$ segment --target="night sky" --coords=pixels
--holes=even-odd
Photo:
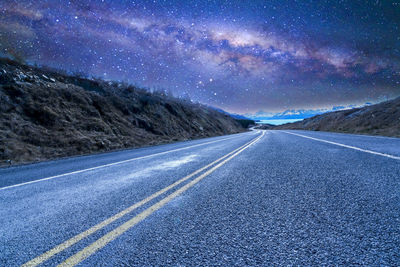
[[[72,72],[81,72],[108,80],[121,80],[149,88],[164,89],[180,97],[189,97],[194,101],[222,108],[235,113],[278,112],[288,109],[313,109],[381,101],[400,96],[400,1],[373,0],[324,1],[320,0],[218,1],[159,0],[149,1],[97,1],[21,0],[15,1],[1,0],[0,5],[0,52],[2,56],[20,55],[28,62],[59,68]]]

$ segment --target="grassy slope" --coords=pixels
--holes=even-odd
[[[236,133],[244,130],[233,118],[206,107],[166,96],[158,93],[154,94],[131,86],[92,80],[69,76],[21,65],[7,60],[0,60],[0,161],[11,160],[15,162],[29,162],[68,156],[165,143],[174,141],[213,136]]]
[[[310,118],[297,122],[274,127],[274,129],[300,129],[305,130],[328,131],[363,134],[379,135],[400,137],[400,98],[396,98],[396,99],[365,107],[327,113]]]

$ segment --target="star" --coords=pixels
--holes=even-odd
[[[321,2],[317,5],[307,1],[278,0],[230,1],[177,1],[67,1],[65,5],[58,1],[34,0],[3,0],[0,18],[1,56],[12,57],[22,57],[31,64],[45,65],[70,72],[84,73],[89,76],[102,76],[109,80],[123,81],[147,88],[163,88],[178,97],[190,97],[193,101],[221,108],[234,113],[255,113],[259,111],[280,112],[287,108],[293,109],[312,108],[316,109],[378,101],[384,97],[393,98],[400,95],[398,86],[400,82],[399,20],[392,14],[395,3],[380,1],[379,5],[367,1],[362,6],[351,0]]]

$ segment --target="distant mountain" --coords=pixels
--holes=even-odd
[[[210,106],[210,108],[211,108],[222,113],[230,116],[235,119],[244,120],[251,120],[251,118],[239,114],[226,112],[225,110],[218,108]]]
[[[256,113],[250,114],[244,114],[244,116],[254,120],[271,120],[294,119],[303,119],[308,118],[325,113],[334,111],[352,109],[350,108],[354,108],[358,107],[354,105],[350,105],[348,106],[337,106],[333,107],[330,109],[311,109],[307,110],[303,109],[295,110],[297,109],[284,110],[286,111],[276,113],[260,111]],[[365,105],[369,104],[371,103],[365,103],[367,104]]]
[[[395,99],[377,104],[363,107],[337,111],[326,113],[302,120],[298,122],[286,124],[274,127],[274,129],[297,129],[304,130],[327,131],[350,133],[355,133],[380,135],[400,137],[400,97]]]
[[[327,112],[328,111],[317,109],[319,110],[296,110],[292,109],[277,113],[275,113],[260,111],[256,113],[252,114],[245,114],[246,117],[257,120],[269,120],[288,119],[302,119],[310,117]]]
[[[251,120],[251,119],[242,115],[238,114],[230,114],[230,116],[236,119],[247,120]]]

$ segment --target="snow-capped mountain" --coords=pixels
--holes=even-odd
[[[365,103],[364,105],[360,105],[336,106],[329,109],[328,108],[322,109],[308,109],[310,110],[302,109],[292,109],[286,110],[282,112],[276,113],[261,111],[254,113],[250,113],[244,114],[244,116],[254,120],[268,120],[291,119],[303,119],[312,117],[316,115],[322,114],[327,112],[343,110],[370,105],[372,103]]]

